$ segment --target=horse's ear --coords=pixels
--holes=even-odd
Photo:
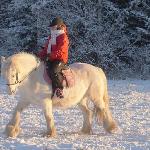
[[[6,59],[4,56],[1,56],[0,59],[0,75],[2,76],[4,68],[4,66]]]

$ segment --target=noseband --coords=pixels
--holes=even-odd
[[[18,78],[18,73],[16,73],[16,79],[15,83],[9,84],[5,84],[9,86],[11,85],[15,85],[22,82],[23,81],[19,81]]]

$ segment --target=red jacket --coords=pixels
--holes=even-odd
[[[64,33],[56,37],[56,45],[52,45],[51,48],[51,53],[49,55],[49,57],[48,55],[50,61],[60,60],[64,62],[65,63],[69,62],[68,61],[68,54],[69,42],[68,37],[66,33]],[[48,40],[45,44],[43,49],[38,53],[38,56],[42,59],[44,59],[47,55],[47,51],[49,43],[49,42],[51,39],[50,35],[48,38]]]

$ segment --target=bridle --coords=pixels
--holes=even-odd
[[[18,73],[16,73],[16,79],[15,83],[10,83],[4,84],[8,86],[19,84],[23,82],[27,77],[31,75],[33,71],[36,71],[38,67],[39,61],[37,61],[37,64],[35,68],[34,68],[26,75],[20,80],[18,78]]]
[[[37,67],[36,67],[33,69],[25,76],[19,81],[18,78],[18,73],[16,73],[16,79],[15,83],[9,83],[8,85],[8,83],[5,85],[11,86],[9,85],[14,85],[19,84],[24,81],[27,77],[31,75],[31,73],[37,69]]]

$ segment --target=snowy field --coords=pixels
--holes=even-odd
[[[108,83],[110,99],[110,105],[113,115],[118,123],[120,130],[117,134],[110,134],[106,133],[101,125],[99,126],[96,121],[93,121],[93,135],[79,135],[78,132],[82,126],[82,115],[78,107],[71,108],[66,110],[54,110],[55,123],[56,125],[58,136],[57,138],[50,138],[42,137],[42,133],[46,130],[46,123],[42,111],[37,107],[31,106],[22,113],[22,118],[21,122],[22,132],[16,139],[8,138],[3,134],[5,127],[9,120],[12,114],[12,111],[15,106],[17,102],[17,97],[11,97],[6,94],[5,88],[2,84],[2,80],[0,78],[0,144],[0,150],[150,150],[150,80],[145,81],[139,80],[124,80],[114,81],[110,80]]]

